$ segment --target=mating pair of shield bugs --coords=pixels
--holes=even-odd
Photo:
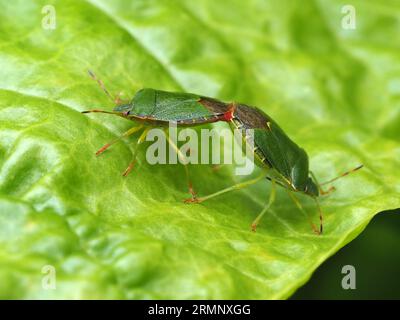
[[[95,112],[113,114],[132,121],[137,122],[135,126],[124,133],[118,138],[108,143],[98,150],[96,155],[100,155],[114,143],[137,132],[142,131],[140,135],[130,163],[122,175],[126,176],[131,171],[135,163],[138,148],[144,142],[149,129],[156,127],[163,127],[168,141],[179,154],[178,146],[168,137],[168,128],[171,123],[179,127],[193,126],[216,122],[228,122],[232,130],[239,129],[243,136],[243,140],[246,144],[247,138],[246,133],[249,129],[253,130],[252,150],[256,164],[262,169],[262,173],[259,177],[229,187],[209,195],[198,197],[194,191],[190,177],[188,165],[184,165],[191,198],[185,200],[186,203],[200,203],[231,191],[242,189],[263,179],[267,179],[271,182],[272,186],[268,201],[251,225],[254,232],[261,219],[275,200],[275,190],[277,185],[286,189],[289,195],[299,209],[304,212],[303,208],[295,193],[302,193],[312,198],[315,202],[319,212],[319,229],[311,222],[314,233],[319,234],[323,233],[323,215],[317,198],[327,194],[336,189],[332,186],[327,190],[323,190],[322,186],[328,184],[361,168],[362,165],[344,173],[337,177],[323,183],[318,183],[316,177],[309,169],[309,161],[307,153],[289,138],[274,120],[258,108],[239,103],[227,103],[211,98],[189,93],[170,92],[147,88],[139,90],[130,101],[123,101],[118,98],[114,99],[104,85],[90,70],[89,75],[95,80],[116,105],[112,111],[100,110],[96,109],[82,112],[89,113]]]

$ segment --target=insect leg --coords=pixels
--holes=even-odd
[[[186,198],[185,203],[200,203],[220,195],[228,192],[241,189],[253,184],[261,180],[262,179],[266,178],[266,175],[264,171],[259,177],[246,181],[236,184],[232,186],[219,191],[206,196],[194,199],[187,199]]]
[[[293,201],[299,209],[307,218],[315,234],[319,235],[321,234],[323,230],[322,221],[322,213],[320,210],[320,226],[319,230],[317,229],[315,225],[311,220],[308,214],[306,213],[301,204],[294,194],[293,193],[293,192],[287,189],[286,189],[289,195]]]
[[[189,191],[192,196],[192,200],[195,200],[196,198],[196,194],[193,188],[193,187],[190,176],[189,167],[185,160],[185,156],[178,147],[170,138],[169,134],[168,129],[164,129],[165,133],[167,139],[169,143],[174,149],[177,153],[182,162],[183,161],[184,161],[183,166],[184,164],[185,173],[188,185]]]
[[[137,153],[140,146],[145,140],[146,136],[148,132],[151,128],[149,126],[147,129],[146,127],[140,136],[137,142],[137,145],[133,153],[133,156],[131,161],[128,166],[125,170],[122,175],[125,176],[126,176],[130,173],[133,168],[133,167],[136,162]]]
[[[319,213],[320,225],[319,234],[322,234],[323,230],[323,214],[317,198],[318,197],[314,197],[314,200],[318,209]]]
[[[276,193],[275,180],[271,179],[271,188],[269,200],[268,202],[261,212],[252,223],[251,226],[253,232],[255,232],[258,225],[260,221],[264,215],[268,210],[274,201],[275,199]]]
[[[321,185],[318,181],[314,173],[311,170],[309,171],[321,194],[322,195],[326,195],[336,190],[337,189],[333,186],[332,186],[327,190],[326,191],[322,189]]]
[[[117,142],[123,138],[127,137],[140,130],[143,128],[143,125],[139,125],[130,129],[125,132],[120,136],[117,138],[106,144],[102,147],[96,152],[96,156],[98,156],[101,154],[112,145]]]

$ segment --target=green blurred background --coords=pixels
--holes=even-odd
[[[381,213],[376,216],[360,236],[343,248],[336,254],[325,262],[314,274],[309,282],[295,293],[291,299],[400,299],[400,252],[399,248],[400,242],[400,209]],[[342,277],[346,276],[340,273],[344,265],[353,265],[356,270],[356,290],[344,290],[341,286]]]

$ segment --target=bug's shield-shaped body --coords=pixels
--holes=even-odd
[[[309,164],[308,157],[305,151],[292,141],[277,124],[272,118],[257,108],[237,103],[231,124],[235,129],[240,129],[245,139],[246,129],[253,129],[254,135],[254,139],[251,144],[254,151],[255,157],[258,161],[256,163],[260,166],[268,167],[270,176],[282,185],[294,191],[300,191],[312,196],[318,196],[319,194],[317,187],[309,176]]]
[[[129,104],[117,106],[113,111],[123,112],[124,116],[128,118],[146,123],[152,126],[156,124],[161,125],[175,124],[178,126],[190,126],[221,121],[230,121],[229,117],[226,118],[230,109],[229,104],[224,103],[214,99],[190,93],[181,93],[169,92],[147,88],[137,92]]]

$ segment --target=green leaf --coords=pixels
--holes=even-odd
[[[146,0],[124,1],[19,1],[0,1],[0,67],[0,298],[189,298],[252,299],[287,298],[306,281],[320,264],[360,233],[377,212],[400,207],[400,142],[400,52],[397,40],[400,9],[397,2],[374,3],[353,0],[358,24],[355,30],[344,30],[341,25],[343,1],[229,1],[152,1]],[[113,94],[123,90],[125,99],[142,87],[190,92],[258,106],[271,115],[292,138],[308,152],[312,169],[322,182],[363,162],[365,168],[335,183],[337,191],[321,200],[324,216],[325,234],[314,236],[307,220],[290,200],[285,191],[279,190],[276,202],[254,234],[249,226],[268,199],[269,183],[263,181],[246,190],[234,192],[198,205],[186,205],[181,201],[188,197],[184,171],[181,165],[148,165],[143,151],[131,175],[124,179],[121,174],[131,159],[135,138],[115,145],[100,158],[93,155],[97,149],[133,125],[127,121],[110,115],[82,115],[80,111],[98,107],[111,110],[113,105],[85,72],[93,69]],[[209,165],[192,166],[194,187],[201,196],[242,181],[227,167],[215,172]],[[56,29],[44,29],[42,7],[52,4],[56,11]],[[301,201],[314,222],[318,222],[317,210],[313,203],[301,196]],[[50,276],[45,266],[54,266],[56,273],[56,290],[45,288]]]

